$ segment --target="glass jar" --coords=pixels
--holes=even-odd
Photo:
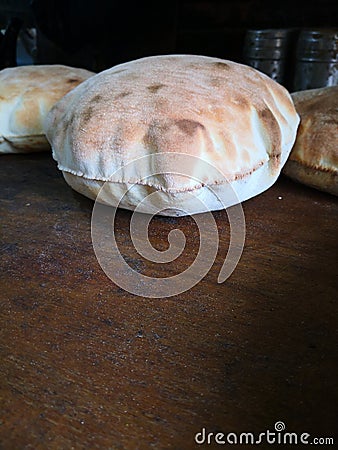
[[[296,48],[296,58],[294,82],[293,88],[296,91],[323,87],[330,86],[334,86],[338,84],[338,29],[304,29],[300,31]]]

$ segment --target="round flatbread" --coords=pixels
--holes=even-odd
[[[300,116],[301,120],[297,135],[296,141],[283,171],[288,176],[296,181],[318,189],[338,196],[338,86],[334,86],[297,92],[292,94],[296,109]]]
[[[31,66],[22,66],[0,70],[0,153],[19,153],[51,149],[43,130],[43,122],[51,107],[67,93],[85,80],[95,74],[87,70],[60,65],[35,65]]]
[[[289,93],[280,85],[251,67],[216,58],[191,55],[164,55],[144,58],[119,65],[95,75],[68,94],[53,107],[46,120],[46,134],[52,146],[54,157],[68,184],[80,193],[94,199],[105,182],[109,193],[104,202],[133,210],[144,197],[156,191],[156,205],[163,208],[161,215],[184,215],[219,209],[234,204],[234,200],[226,199],[229,187],[235,191],[239,201],[245,200],[265,190],[275,182],[294,142],[299,119]],[[179,173],[172,173],[170,162],[177,153],[192,157],[176,164]],[[149,155],[146,163],[130,165],[130,161]],[[143,202],[138,211],[150,212],[149,203]],[[216,170],[210,170],[198,162],[203,160]],[[204,203],[192,201],[191,192]],[[161,154],[162,158],[155,161],[150,156]],[[224,199],[220,204],[217,194]],[[128,189],[135,183],[134,189]]]

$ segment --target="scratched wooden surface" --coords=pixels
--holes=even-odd
[[[136,297],[115,286],[100,269],[92,248],[90,230],[92,202],[68,188],[49,154],[0,156],[1,229],[0,388],[1,398],[0,449],[190,449],[201,447],[194,442],[194,436],[204,427],[209,432],[256,432],[273,431],[275,422],[284,421],[287,431],[307,432],[312,436],[337,436],[338,399],[337,366],[337,202],[335,198],[282,178],[267,192],[244,203],[247,231],[245,248],[237,269],[225,284],[217,284],[217,276],[227,249],[229,226],[225,211],[214,213],[221,237],[219,253],[209,274],[190,291],[170,298],[152,299]],[[169,230],[179,227],[187,236],[187,249],[167,274],[181,271],[197,251],[198,238],[191,218],[154,218],[150,228],[150,239],[157,248],[164,249]],[[166,273],[162,265],[150,265],[133,251],[128,232],[130,212],[120,210],[117,215],[116,232],[122,252],[133,267],[159,278]],[[215,443],[206,448],[219,448]]]

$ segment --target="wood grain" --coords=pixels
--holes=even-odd
[[[211,432],[260,432],[273,429],[276,421],[284,421],[288,431],[307,432],[312,436],[332,436],[336,438],[337,399],[337,200],[332,196],[296,184],[283,177],[268,191],[244,203],[247,231],[245,248],[239,264],[232,276],[223,284],[217,284],[217,277],[227,250],[229,227],[225,210],[214,213],[221,238],[221,245],[214,265],[206,277],[190,291],[171,298],[151,299],[133,296],[113,284],[102,271],[93,252],[90,233],[92,202],[72,191],[65,183],[49,154],[1,156],[1,231],[0,388],[1,396],[0,449],[191,449],[201,447],[194,443],[194,435],[204,427]],[[121,249],[131,265],[148,274],[159,277],[181,270],[196,252],[198,237],[191,218],[153,218],[150,230],[150,241],[159,249],[166,249],[169,229],[179,228],[188,236],[187,250],[172,268],[149,264],[134,252],[128,234],[130,212],[121,210],[117,214],[117,233]]]

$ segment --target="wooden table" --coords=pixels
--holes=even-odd
[[[217,276],[227,250],[228,221],[225,210],[214,213],[222,240],[214,266],[205,278],[189,291],[174,297],[155,299],[136,297],[118,287],[107,278],[96,260],[91,243],[90,221],[93,202],[72,191],[66,184],[49,154],[1,155],[1,347],[0,384],[1,394],[0,449],[190,449],[204,447],[194,442],[195,435],[205,428],[207,433],[273,432],[276,421],[284,421],[287,431],[299,433],[307,432],[312,437],[334,437],[337,443],[338,392],[337,373],[337,201],[334,197],[294,183],[283,177],[269,190],[243,204],[247,228],[245,248],[240,262],[232,276],[223,284],[217,284]],[[175,266],[178,271],[196,250],[196,231],[191,218],[167,218],[154,217],[149,234],[154,245],[162,248],[170,229],[178,227],[188,235],[187,250]],[[134,252],[128,234],[130,211],[119,210],[117,216],[117,233],[120,237],[120,247],[131,265],[155,276],[163,276],[163,265],[150,265]],[[206,448],[220,448],[213,440]]]

